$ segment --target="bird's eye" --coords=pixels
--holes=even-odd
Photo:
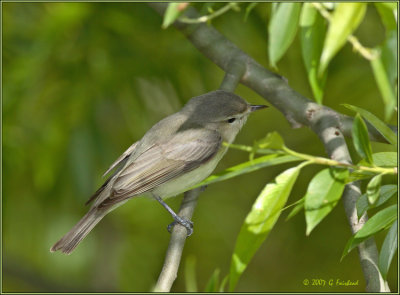
[[[235,118],[231,118],[227,120],[228,123],[232,123],[237,119]]]

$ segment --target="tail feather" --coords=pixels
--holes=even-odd
[[[96,225],[109,211],[107,210],[102,210],[95,207],[90,209],[88,213],[66,234],[57,242],[51,247],[50,251],[53,252],[60,250],[66,254],[70,254],[77,246],[88,234]]]

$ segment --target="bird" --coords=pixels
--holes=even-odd
[[[174,221],[168,228],[178,223],[185,227],[189,236],[193,231],[193,222],[177,215],[164,201],[167,198],[183,193],[209,176],[215,168],[228,149],[222,142],[232,143],[252,112],[268,107],[263,105],[251,105],[239,96],[231,92],[222,90],[216,90],[191,98],[181,110],[163,119],[150,128],[140,140],[132,144],[108,169],[103,176],[113,172],[104,183],[89,199],[85,205],[91,204],[90,208],[77,224],[50,248],[51,252],[60,251],[69,255],[98,223],[106,215],[129,200],[144,195],[152,197],[168,210]]]

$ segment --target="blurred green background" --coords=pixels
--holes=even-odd
[[[162,266],[169,239],[166,229],[172,218],[159,204],[147,199],[135,199],[109,214],[70,256],[49,252],[50,246],[75,224],[87,210],[83,204],[103,181],[101,175],[118,156],[160,119],[180,109],[189,98],[218,88],[225,74],[200,53],[175,28],[161,29],[162,18],[144,3],[2,3],[3,61],[2,102],[3,118],[2,133],[3,165],[2,232],[3,292],[150,291],[155,283]],[[237,291],[294,292],[365,291],[365,285],[357,253],[353,252],[340,262],[342,251],[351,234],[341,202],[309,237],[305,236],[304,213],[285,223],[286,211],[282,216],[239,282]],[[216,267],[225,275],[228,271],[234,244],[242,222],[262,187],[290,165],[281,165],[209,186],[201,196],[193,219],[195,224],[194,234],[187,240],[179,273],[172,291],[185,291],[184,267],[187,259],[196,261],[197,284],[201,292]],[[352,114],[340,105],[347,102],[372,111],[379,117],[383,118],[383,104],[368,62],[352,51],[348,43],[331,64],[323,103],[343,113]],[[262,3],[254,9],[247,21],[243,21],[244,11],[227,13],[213,21],[213,25],[228,38],[263,65],[269,67],[267,59],[267,23],[270,4]],[[272,107],[252,116],[235,142],[249,145],[274,129],[282,134],[288,147],[301,152],[325,156],[324,148],[315,134],[306,128],[292,129],[282,114]],[[306,96],[312,97],[301,56],[299,39],[297,38],[279,65],[279,73],[287,78],[291,87]],[[370,6],[356,35],[364,45],[372,47],[384,41],[384,28],[374,7]],[[289,199],[290,204],[302,197],[311,178],[322,167],[307,167],[302,172]],[[346,287],[303,286],[303,279],[359,280],[358,286]],[[249,155],[239,151],[230,151],[217,167],[217,171],[247,160]],[[251,103],[260,104],[266,101],[249,89],[239,85],[236,92]],[[390,289],[397,290],[397,254],[389,274]],[[175,210],[179,207],[181,196],[167,201]],[[374,152],[388,150],[388,145],[373,143]],[[380,249],[384,235],[378,235],[377,244]],[[350,152],[357,159],[349,139]]]

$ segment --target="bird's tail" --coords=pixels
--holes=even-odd
[[[53,252],[60,250],[66,254],[70,254],[77,246],[88,234],[96,225],[110,210],[99,209],[98,207],[92,207],[89,211],[74,227],[57,242],[51,247],[50,251]]]

